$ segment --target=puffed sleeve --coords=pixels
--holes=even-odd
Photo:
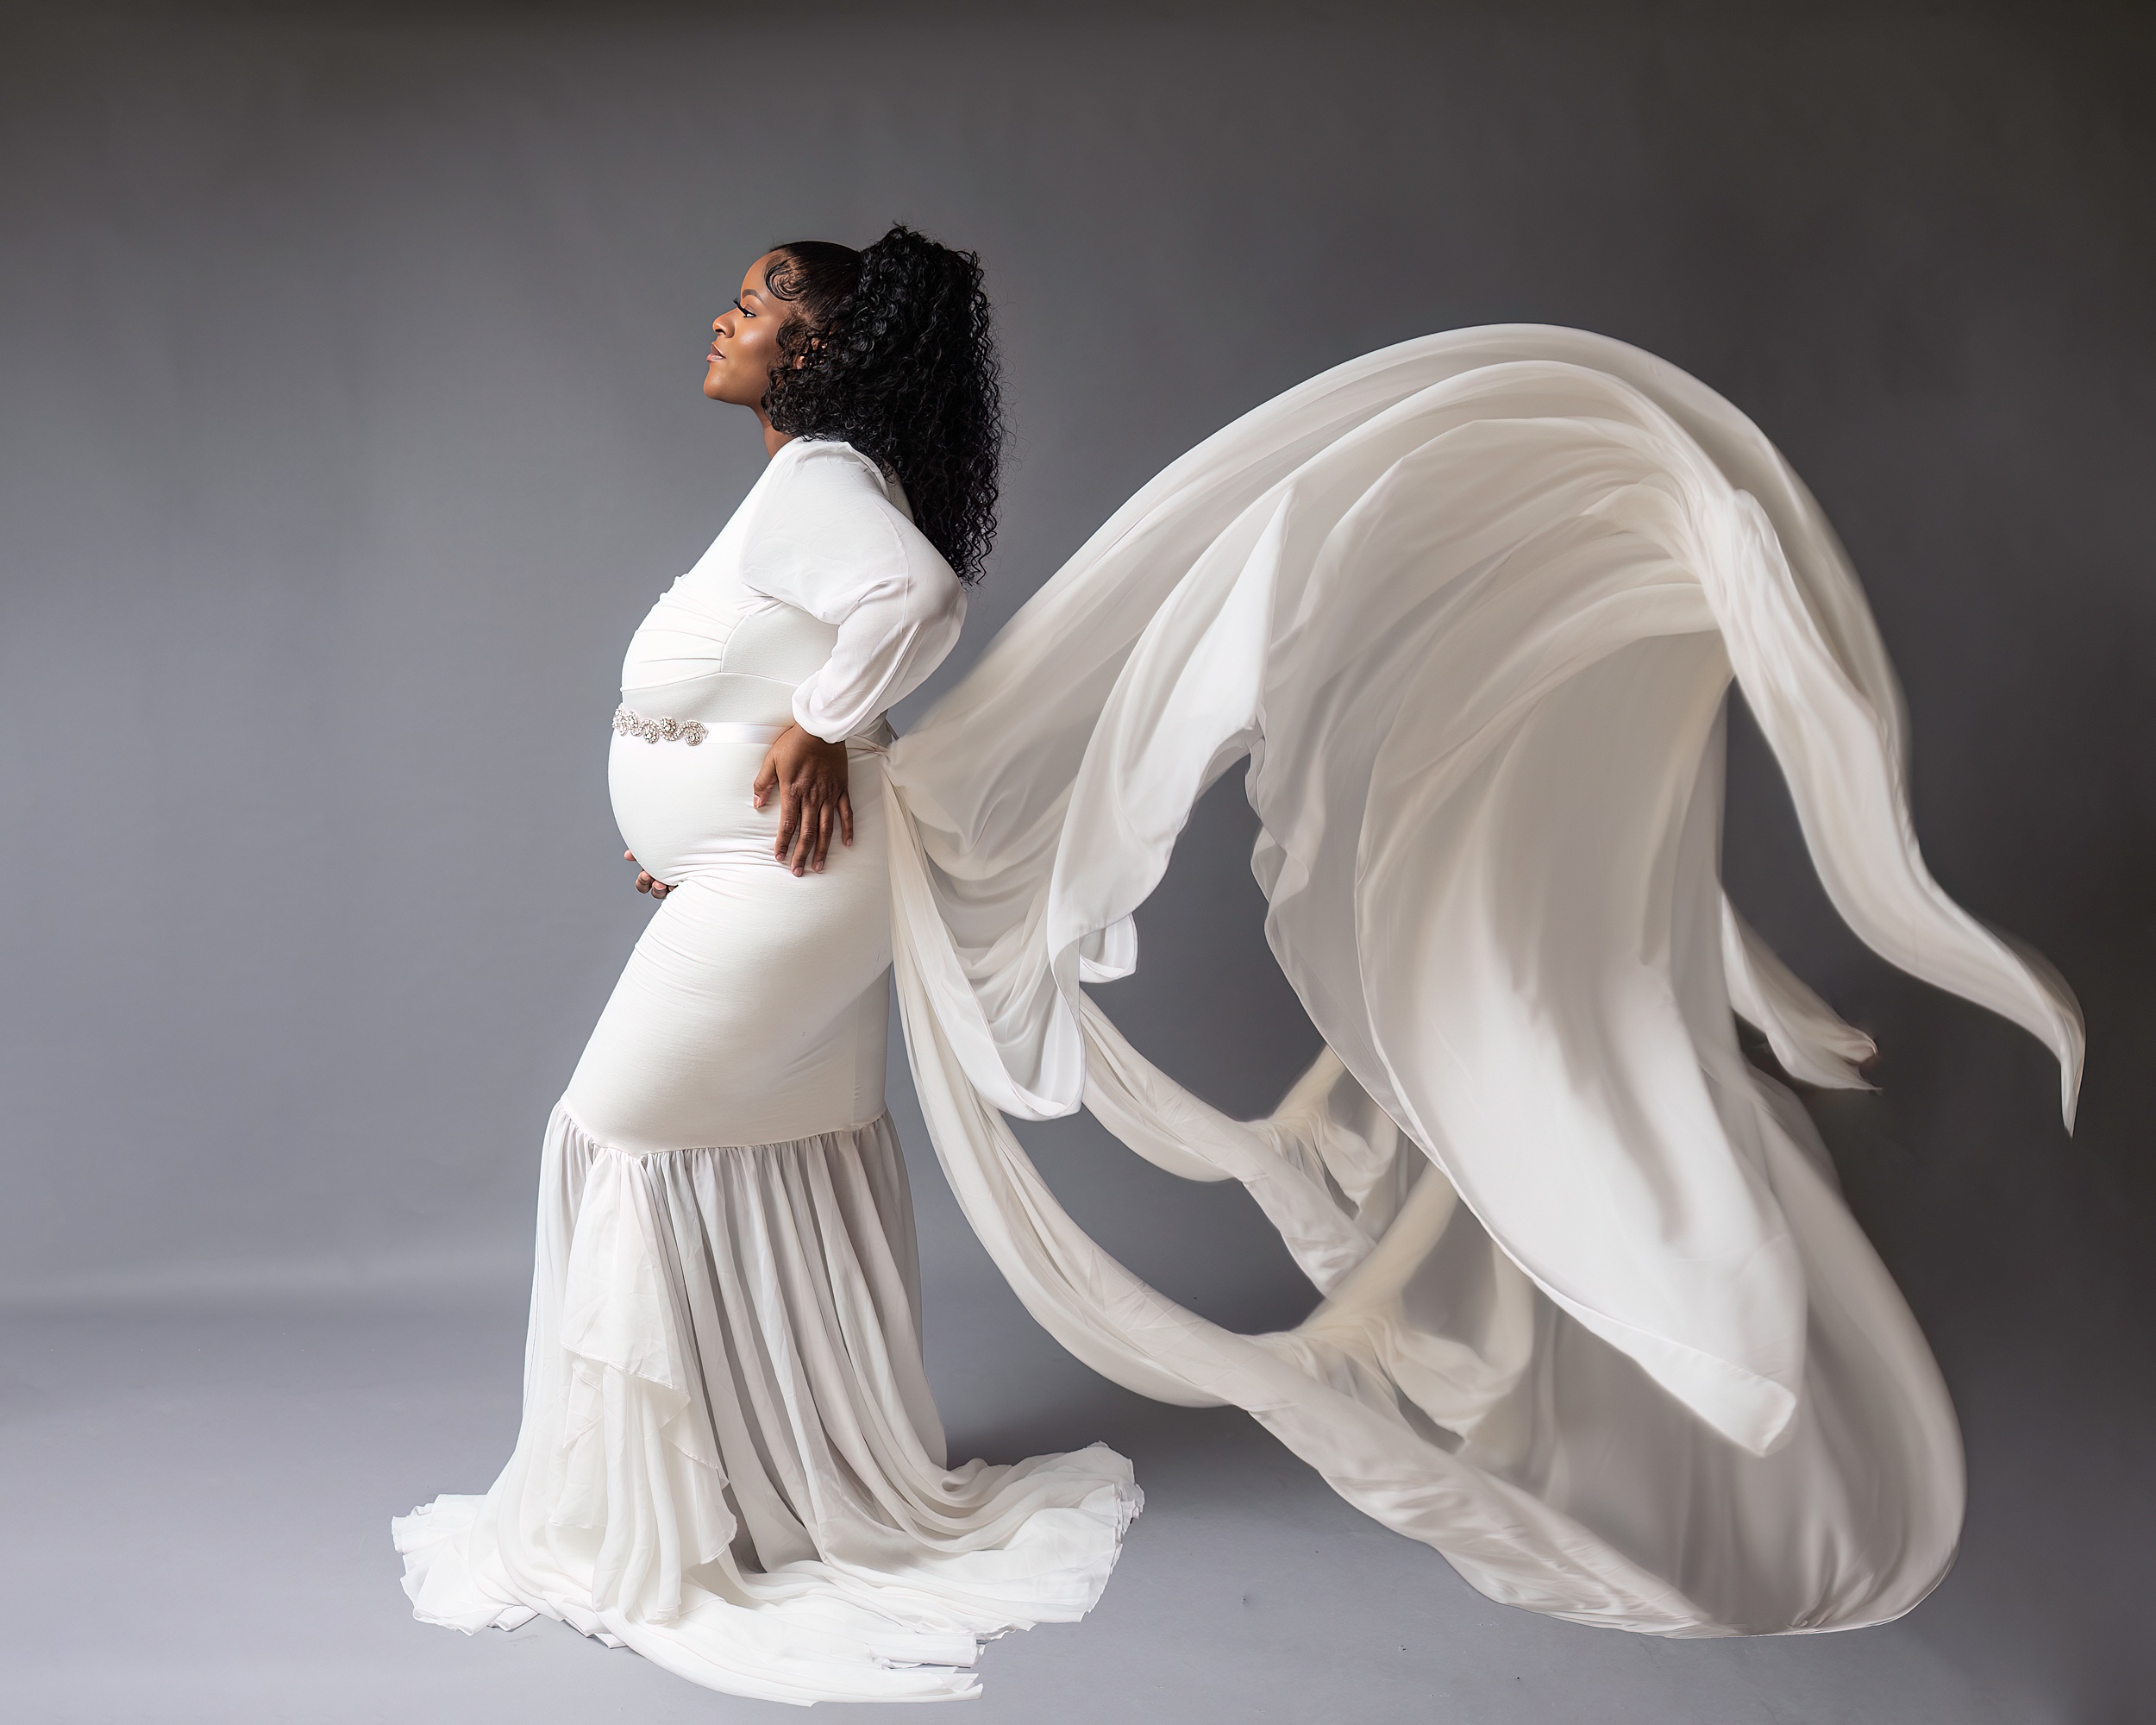
[[[837,626],[837,637],[828,662],[795,690],[793,706],[797,723],[824,741],[843,741],[923,682],[958,638],[965,608],[964,589],[945,561],[893,501],[875,466],[847,444],[812,442],[787,447],[777,458],[790,462],[759,508],[743,553],[743,575],[751,588]]]

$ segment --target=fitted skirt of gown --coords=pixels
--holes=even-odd
[[[777,808],[753,809],[750,789],[769,731],[718,724],[698,744],[617,734],[610,774],[617,820],[642,866],[674,886],[639,941],[547,1130],[521,1430],[511,1462],[486,1496],[442,1496],[394,1525],[417,1616],[468,1631],[550,1615],[711,1687],[774,1700],[936,1699],[969,1695],[981,1641],[1010,1628],[1081,1617],[1098,1598],[1140,1500],[1125,1459],[1102,1446],[1006,1465],[950,1467],[921,1362],[917,1258],[905,1170],[882,1100],[891,913],[882,768],[871,748],[853,756],[854,846],[834,845],[826,871],[798,879],[773,858]]]

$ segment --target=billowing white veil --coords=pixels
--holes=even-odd
[[[1640,351],[1584,332],[1516,325],[1438,335],[1350,362],[1247,414],[1146,485],[1036,596],[891,756],[898,992],[918,1088],[938,1154],[970,1221],[1031,1313],[1075,1355],[1117,1382],[1167,1402],[1244,1407],[1362,1510],[1435,1548],[1491,1597],[1577,1621],[1672,1635],[1827,1629],[1890,1619],[1918,1602],[1952,1560],[1964,1496],[1959,1433],[1941,1379],[1903,1301],[1845,1208],[1803,1110],[1739,1054],[1732,1013],[1757,1025],[1791,1075],[1848,1087],[1870,1045],[1791,975],[1726,903],[1718,875],[1725,698],[1733,674],[1787,776],[1818,873],[1852,929],[1895,964],[2021,1024],[2057,1054],[2070,1118],[2083,1050],[2078,1012],[2060,981],[1951,902],[1924,869],[1907,807],[1900,697],[1855,577],[1814,502],[1756,426],[1695,380]],[[1244,756],[1270,946],[1328,1047],[1269,1120],[1230,1120],[1148,1065],[1081,990],[1135,964],[1132,924],[1201,790]],[[1133,1151],[1178,1176],[1244,1181],[1325,1299],[1294,1330],[1247,1337],[1211,1324],[1144,1285],[1075,1226],[1032,1167],[1004,1119],[1066,1114],[1083,1103]]]

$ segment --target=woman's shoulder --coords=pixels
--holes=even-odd
[[[870,494],[885,502],[890,501],[891,482],[877,463],[849,442],[839,440],[798,437],[783,445],[773,459],[775,469],[772,478],[789,488],[831,489]]]
[[[889,487],[876,463],[849,444],[835,441],[794,439],[774,454],[764,494],[743,547],[743,568],[790,585],[808,578],[805,571],[848,569],[862,572],[914,562],[911,523],[891,501]]]
[[[770,523],[796,525],[806,520],[837,524],[851,518],[857,524],[871,520],[898,540],[910,560],[942,563],[942,558],[920,531],[901,483],[873,458],[846,441],[803,438],[790,440],[774,456],[768,486],[777,499],[768,513]]]
[[[875,461],[848,442],[797,438],[782,446],[774,456],[766,487],[767,501],[759,519],[799,524],[814,521],[834,524],[856,518],[885,520],[902,515],[892,500],[893,486]]]

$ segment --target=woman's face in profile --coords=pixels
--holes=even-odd
[[[767,273],[782,256],[772,252],[756,260],[745,274],[735,303],[712,322],[713,338],[702,391],[709,399],[758,410],[768,388],[772,369],[780,361],[778,334],[793,312],[793,307],[770,292]]]

